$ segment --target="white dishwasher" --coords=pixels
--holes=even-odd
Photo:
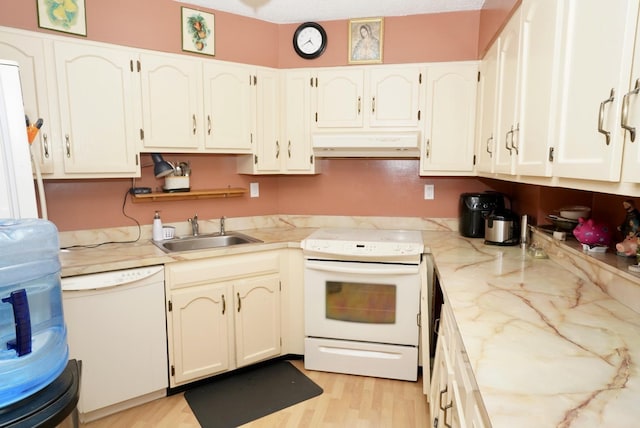
[[[166,326],[164,284],[164,266],[152,266],[64,278],[62,282],[64,318],[67,326],[70,357],[82,361],[82,374],[78,409],[81,421],[86,422],[165,396],[168,384]]]

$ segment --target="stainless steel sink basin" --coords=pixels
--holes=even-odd
[[[232,246],[250,243],[259,243],[264,241],[236,232],[231,232],[224,235],[215,234],[213,235],[204,235],[192,237],[179,238],[153,243],[165,252],[175,252],[207,249]]]

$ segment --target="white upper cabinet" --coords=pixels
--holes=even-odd
[[[284,144],[280,141],[280,112],[278,108],[279,92],[279,80],[277,71],[260,69],[257,73],[256,96],[256,106],[255,110],[256,122],[256,140],[254,144],[254,164],[256,167],[256,172],[266,172],[277,173],[281,171],[282,158],[285,156]]]
[[[364,72],[363,68],[343,69],[322,69],[317,72],[317,99],[315,127],[320,128],[361,128],[363,124]]]
[[[518,60],[520,36],[520,10],[517,10],[500,35],[500,46],[498,52],[498,73],[499,77],[498,86],[497,122],[495,140],[494,171],[498,173],[513,173],[514,159],[517,155],[517,141],[519,130],[516,111],[518,76]]]
[[[556,0],[523,0],[521,7],[519,78],[516,112],[518,116],[516,122],[516,130],[513,135],[515,143],[515,172],[522,175],[551,176],[551,164],[549,160],[549,150],[552,140],[552,131],[556,115],[553,106],[553,99],[558,73],[559,57],[558,39],[560,32],[560,17],[561,3]]]
[[[46,174],[54,172],[53,145],[53,131],[58,123],[57,116],[53,116],[53,110],[49,104],[48,85],[50,70],[47,69],[45,61],[46,42],[41,38],[18,33],[2,32],[0,34],[0,58],[15,61],[20,65],[20,75],[25,113],[33,124],[41,117],[43,120],[43,125],[32,143],[31,148],[34,162],[38,162],[41,172]]]
[[[206,62],[204,66],[204,101],[206,137],[205,142],[205,147],[208,151],[238,153],[251,153],[255,130],[255,121],[254,117],[256,76],[254,67],[221,62]]]
[[[135,125],[136,121],[136,101],[139,97],[139,88],[136,75],[131,72],[131,52],[121,48],[110,48],[79,43],[56,41],[54,45],[62,135],[64,172],[78,177],[93,176],[129,177],[139,175],[140,171],[137,152],[138,130]]]
[[[623,129],[624,139],[624,159],[622,167],[622,181],[632,183],[640,183],[640,138],[638,135],[640,132],[640,28],[638,28],[636,34],[636,41],[633,56],[633,61],[630,85],[627,91],[622,98],[621,119],[620,124]]]
[[[563,29],[561,79],[559,86],[560,94],[557,129],[554,147],[553,176],[608,181],[620,181],[623,149],[623,131],[620,125],[621,101],[629,89],[636,27],[638,16],[638,2],[626,0],[599,1],[564,0],[562,9]]]
[[[283,113],[282,122],[282,141],[284,145],[283,171],[290,174],[311,174],[316,172],[312,149],[310,129],[311,123],[311,91],[312,85],[311,72],[307,70],[285,70],[283,77],[281,109]]]
[[[314,161],[312,154],[310,130],[311,116],[311,92],[312,82],[310,70],[285,70],[279,73],[273,70],[265,70],[258,73],[257,98],[257,137],[255,154],[250,157],[238,156],[238,169],[240,173],[261,174],[315,174]]]
[[[421,79],[420,70],[413,66],[400,67],[396,66],[390,66],[383,68],[372,68],[369,74],[369,89],[365,104],[369,112],[369,126],[373,128],[386,127],[418,127],[419,123],[420,97],[420,87]]]
[[[498,52],[500,48],[500,38],[498,38],[485,55],[480,65],[480,77],[478,90],[479,106],[477,125],[476,170],[481,173],[489,173],[493,172],[493,161],[496,149],[496,128],[497,102],[498,72],[497,66],[498,56]]]
[[[314,127],[319,131],[331,131],[339,128],[355,130],[365,128],[371,131],[380,131],[384,129],[396,129],[409,130],[418,128],[420,123],[420,102],[422,70],[418,65],[386,66],[361,67],[321,69],[316,72],[317,82],[316,109]]]
[[[551,176],[551,165],[549,159],[549,149],[552,144],[553,127],[555,116],[553,105],[558,73],[558,44],[561,2],[554,0],[524,0],[521,6],[513,15],[483,61],[482,70],[482,109],[478,139],[478,173],[496,173],[510,175]]]
[[[478,65],[475,61],[470,63],[446,63],[426,65],[426,84],[425,133],[421,150],[420,175],[426,175],[437,173],[462,174],[469,175],[473,173],[474,143]]]
[[[142,53],[136,65],[141,81],[141,86],[143,121],[141,129],[143,151],[193,151],[202,147],[204,139],[204,134],[202,98],[202,67],[199,61],[186,57],[175,55]]]

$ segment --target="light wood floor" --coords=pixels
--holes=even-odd
[[[363,427],[399,427],[403,428],[416,427],[427,427],[429,419],[427,401],[422,392],[422,380],[411,382],[311,371],[305,371],[301,360],[290,361],[324,390],[323,394],[244,425],[245,428],[288,427],[347,427],[352,428]],[[138,428],[196,428],[200,426],[182,394],[177,394],[86,424],[80,424],[83,428],[111,428],[115,427]]]

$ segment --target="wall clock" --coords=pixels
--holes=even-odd
[[[315,22],[307,22],[298,26],[293,36],[293,45],[294,49],[299,56],[306,59],[313,59],[319,57],[325,50],[327,43],[327,36],[323,27]]]

